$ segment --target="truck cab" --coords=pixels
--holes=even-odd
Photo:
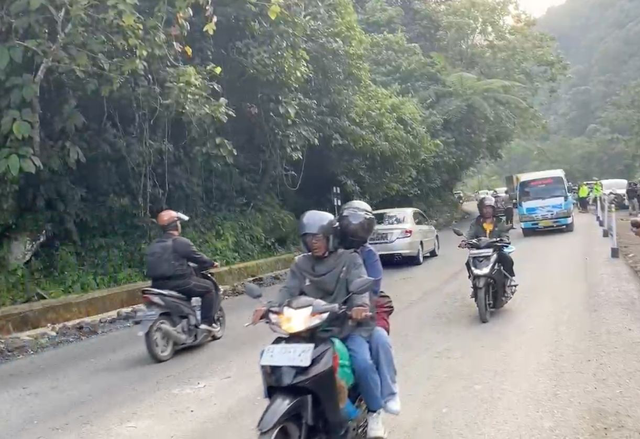
[[[572,196],[568,189],[567,181],[563,169],[522,174],[518,175],[517,192],[517,202],[519,218],[524,236],[531,236],[536,230],[563,229],[571,233],[574,229],[574,206]]]

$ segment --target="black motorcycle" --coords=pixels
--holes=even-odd
[[[263,382],[266,394],[270,401],[258,424],[259,439],[346,439],[365,438],[367,430],[367,407],[355,388],[345,389],[338,377],[339,357],[330,338],[337,336],[336,331],[350,318],[346,307],[303,296],[298,296],[286,302],[284,306],[266,306],[265,321],[275,333],[282,334],[263,350],[260,361]],[[352,294],[363,294],[371,289],[374,280],[367,278],[358,281]],[[255,299],[263,297],[260,289],[254,285],[247,285],[246,294]],[[351,413],[344,408],[351,407]]]
[[[493,239],[482,238],[465,241],[465,248],[469,249],[468,267],[473,289],[472,297],[476,302],[481,323],[489,323],[491,311],[503,308],[513,297],[516,287],[512,282],[512,278],[504,271],[498,260],[498,252],[503,251],[511,254],[515,249],[507,239]],[[459,229],[453,229],[455,234],[459,236],[465,236]]]
[[[214,333],[198,328],[201,322],[199,298],[190,299],[183,295],[173,291],[150,288],[144,288],[142,292],[143,302],[147,310],[142,317],[139,335],[144,335],[147,349],[151,357],[158,362],[165,362],[172,358],[177,350],[201,345],[212,340],[217,340],[223,337],[226,325],[224,310],[221,304],[215,318],[217,329]],[[221,300],[221,289],[211,274],[203,271],[199,276],[214,283],[219,300]]]

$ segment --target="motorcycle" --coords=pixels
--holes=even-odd
[[[150,288],[143,288],[142,296],[146,311],[142,316],[138,335],[145,337],[145,343],[150,356],[157,362],[165,362],[172,358],[177,350],[202,345],[207,342],[221,339],[225,333],[226,322],[224,309],[221,304],[215,317],[215,321],[218,327],[214,333],[198,328],[201,322],[199,298],[190,299],[183,295],[173,291]],[[211,273],[203,272],[198,276],[213,283],[218,296],[221,300],[221,290]]]
[[[503,251],[509,254],[516,250],[507,239],[493,239],[481,238],[467,241],[464,246],[469,250],[469,257],[468,261],[473,290],[472,297],[475,301],[478,309],[480,319],[482,323],[489,323],[492,311],[503,308],[513,297],[516,291],[516,286],[512,284],[512,279],[503,269],[498,262],[498,252]],[[465,236],[460,230],[454,228],[454,233],[459,236]]]
[[[267,305],[264,321],[275,332],[281,335],[261,353],[260,364],[265,394],[270,400],[258,424],[259,439],[321,439],[337,438],[344,439],[367,438],[367,409],[363,399],[354,386],[347,388],[339,377],[341,359],[332,339],[338,335],[336,331],[350,318],[346,307],[305,296],[299,296],[289,300],[282,306]],[[368,292],[373,285],[373,279],[366,278],[356,281],[351,294],[362,294]],[[262,294],[259,288],[251,284],[246,286],[246,294],[253,299],[262,299]]]

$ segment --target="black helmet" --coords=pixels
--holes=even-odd
[[[299,234],[302,239],[306,235],[322,235],[327,239],[330,253],[336,250],[336,241],[335,237],[336,229],[336,223],[334,215],[326,212],[312,210],[304,213],[299,220]],[[311,251],[305,239],[302,240],[303,245],[307,251]]]
[[[347,249],[356,249],[367,243],[375,227],[376,223],[371,207],[366,203],[362,201],[352,201],[344,205],[338,220],[339,229],[340,245]]]
[[[481,215],[482,213],[482,208],[486,206],[490,206],[494,208],[495,211],[496,205],[496,201],[494,197],[490,196],[485,196],[480,199],[477,204],[478,210]]]

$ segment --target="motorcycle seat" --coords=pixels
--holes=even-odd
[[[143,294],[148,294],[168,297],[185,301],[190,301],[192,300],[183,295],[179,293],[173,291],[167,290],[163,290],[152,288],[144,288],[142,291]]]

